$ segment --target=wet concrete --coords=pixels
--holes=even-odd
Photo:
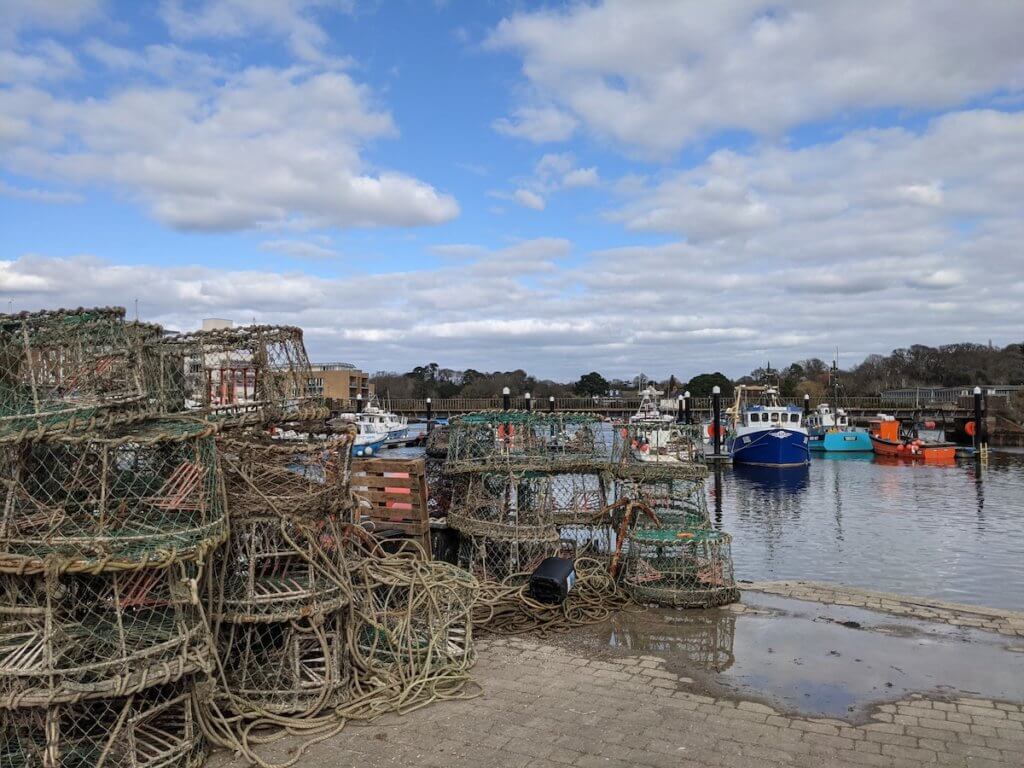
[[[586,650],[596,655],[653,655],[664,659],[668,670],[693,679],[693,685],[711,695],[753,698],[792,713],[841,717],[855,721],[863,718],[871,706],[919,693],[942,697],[968,695],[1024,703],[1024,642],[998,634],[894,616],[857,608],[831,605],[747,592],[741,610],[677,611],[654,609],[621,613],[606,622],[551,639],[553,643]]]

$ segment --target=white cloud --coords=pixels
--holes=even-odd
[[[521,188],[516,190],[513,194],[514,200],[521,205],[530,209],[539,211],[544,209],[546,204],[544,198],[540,195],[527,189]]]
[[[555,142],[565,141],[571,137],[578,125],[578,120],[565,111],[551,107],[540,107],[524,106],[515,110],[512,119],[500,118],[494,121],[493,128],[501,134],[518,138],[523,138],[536,143]]]
[[[83,198],[79,194],[33,188],[25,188],[12,185],[0,179],[0,195],[37,202],[59,204],[83,202]]]
[[[295,258],[307,260],[331,260],[339,258],[340,254],[336,251],[323,245],[309,241],[276,239],[264,241],[259,244],[259,248],[263,251],[283,254]]]
[[[600,182],[599,176],[596,167],[589,167],[587,168],[577,168],[565,173],[562,179],[562,185],[566,188],[573,188],[595,186]]]
[[[566,139],[577,124],[630,150],[646,153],[669,153],[694,140],[729,128],[771,135],[801,123],[825,119],[851,110],[885,108],[932,110],[959,106],[973,98],[1002,90],[1019,91],[1024,87],[1024,48],[1020,44],[1020,31],[1024,26],[1024,3],[990,0],[968,3],[927,0],[908,0],[896,3],[865,3],[858,0],[746,0],[742,2],[637,2],[633,0],[608,0],[553,10],[519,12],[502,21],[488,38],[490,48],[520,53],[529,96],[512,119],[497,122],[500,131],[545,142]],[[562,130],[544,129],[556,122]]]
[[[74,55],[65,47],[52,40],[44,40],[34,44],[7,49],[0,49],[0,84],[63,80],[78,72],[78,64]]]
[[[330,39],[316,18],[317,12],[336,11],[351,13],[353,0],[207,0],[197,3],[189,3],[182,0],[162,0],[160,14],[173,36],[180,39],[250,37],[256,34],[285,38],[293,54],[303,60],[323,62],[330,58],[323,51]]]
[[[197,85],[190,89],[172,85],[137,86],[120,90],[105,98],[71,99],[24,87],[0,91],[0,144],[4,167],[20,174],[78,184],[107,183],[143,201],[160,221],[179,229],[226,230],[285,225],[350,227],[405,226],[440,223],[458,216],[456,200],[419,180],[394,171],[367,169],[359,154],[366,142],[398,133],[390,115],[376,106],[370,91],[343,72],[311,72],[298,68],[279,70],[253,67],[231,75],[223,82]]]
[[[99,0],[4,0],[2,12],[3,22],[0,26],[0,41],[13,38],[18,32],[28,29],[68,32],[99,16],[103,3]]]

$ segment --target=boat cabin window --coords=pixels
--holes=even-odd
[[[793,423],[799,423],[800,419],[800,415],[793,413],[795,414],[790,414],[790,422]]]
[[[770,414],[770,418],[771,422],[778,422],[779,420],[779,414],[774,412]]]
[[[758,423],[760,420],[760,413],[748,413],[748,423]]]

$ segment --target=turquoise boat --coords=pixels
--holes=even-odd
[[[848,416],[841,408],[834,411],[826,404],[822,404],[807,417],[809,443],[808,447],[812,451],[839,452],[872,452],[873,448],[869,433],[850,426]]]

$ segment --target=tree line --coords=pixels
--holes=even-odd
[[[774,369],[769,362],[734,381],[720,372],[701,373],[688,379],[674,376],[659,381],[641,373],[631,379],[607,378],[597,371],[586,372],[573,382],[560,382],[534,377],[523,370],[484,372],[473,369],[457,370],[430,363],[404,373],[381,371],[371,377],[378,395],[394,398],[482,398],[494,396],[507,386],[515,397],[530,392],[534,398],[561,397],[603,397],[614,391],[629,392],[651,385],[672,396],[688,390],[694,398],[710,396],[713,386],[719,386],[726,397],[730,397],[736,384],[770,383],[778,386],[783,397],[799,397],[806,393],[815,398],[837,389],[845,396],[875,396],[886,390],[919,387],[947,387],[994,384],[1024,384],[1024,344],[1011,344],[1004,347],[971,343],[958,343],[935,347],[916,345],[894,350],[888,355],[870,355],[852,368],[840,369],[818,358],[808,358]]]

